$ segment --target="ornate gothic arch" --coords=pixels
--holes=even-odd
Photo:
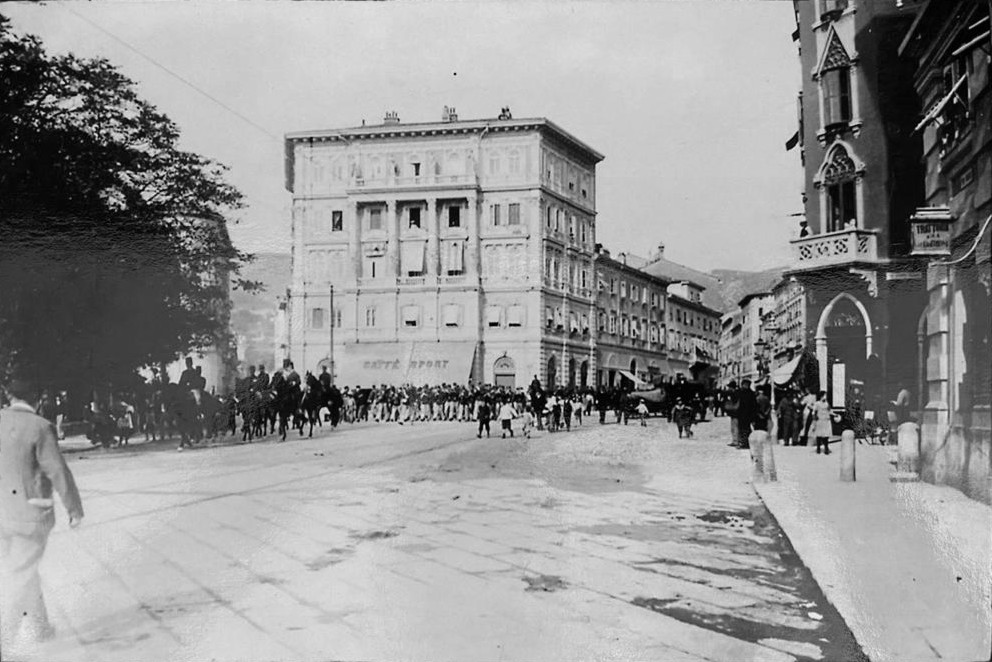
[[[814,178],[814,185],[818,188],[824,185],[828,185],[847,178],[854,179],[863,176],[866,169],[865,164],[856,156],[848,143],[837,139],[828,150],[823,161]]]
[[[814,80],[818,80],[824,72],[832,69],[850,67],[854,64],[855,58],[851,56],[838,35],[834,26],[830,26],[825,42],[826,46],[821,53],[820,58],[813,73]]]
[[[865,326],[865,341],[866,359],[873,354],[873,329],[867,309],[857,298],[846,292],[841,292],[830,301],[820,314],[815,337],[815,342],[817,361],[819,365],[820,389],[827,390],[828,378],[829,374],[827,336],[826,332],[827,322],[836,304],[840,301],[846,299],[852,303],[861,315]]]

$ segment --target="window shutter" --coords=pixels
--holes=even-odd
[[[523,306],[517,305],[513,305],[508,310],[508,326],[515,327],[523,326],[524,316],[524,311]]]

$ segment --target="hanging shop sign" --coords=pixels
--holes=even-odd
[[[930,207],[926,208],[918,208],[910,219],[911,229],[912,249],[911,254],[915,256],[949,256],[951,252],[951,225],[954,219],[947,207]]]

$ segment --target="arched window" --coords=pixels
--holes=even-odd
[[[849,223],[859,226],[856,178],[858,173],[855,163],[844,146],[837,144],[830,151],[820,171],[821,194],[826,198],[825,228],[828,233],[841,230]]]
[[[548,359],[547,366],[547,382],[548,388],[553,388],[556,384],[556,359],[553,355]]]

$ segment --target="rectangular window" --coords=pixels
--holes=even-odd
[[[492,204],[491,207],[491,225],[495,226],[499,226],[501,223],[500,214],[501,210],[499,204]]]
[[[446,271],[448,276],[457,276],[462,274],[464,270],[464,262],[463,258],[464,250],[464,242],[460,241],[454,241],[449,244],[446,254],[447,258]]]
[[[857,226],[857,214],[855,196],[855,184],[852,180],[831,185],[827,187],[828,207],[827,232],[841,231],[847,223],[854,222]]]
[[[413,162],[411,165],[413,172],[413,177],[419,177],[421,173],[421,164],[417,162]]]
[[[421,228],[421,207],[410,207],[408,211],[409,223],[409,228]]]
[[[382,262],[383,258],[379,257],[373,257],[368,259],[367,264],[366,276],[375,279],[384,277],[385,274]]]
[[[609,321],[609,333],[613,334],[617,334],[617,319],[616,315],[611,314]]]
[[[611,294],[615,294],[616,292],[616,279],[611,277],[610,281],[609,290]]]
[[[382,230],[382,210],[378,208],[369,209],[369,230]]]
[[[824,73],[822,83],[824,95],[825,126],[851,121],[850,71],[846,68],[831,69]]]
[[[448,206],[448,227],[455,228],[460,227],[460,206]]]
[[[320,329],[324,328],[324,318],[325,310],[322,308],[313,308],[311,311],[311,320],[310,328],[315,329]]]
[[[523,306],[517,305],[513,305],[508,309],[507,324],[510,327],[522,327],[524,319],[524,310]]]
[[[335,308],[333,311],[334,326],[339,329],[342,325],[342,310],[339,308]]]
[[[549,230],[553,226],[553,208],[549,205],[546,210],[546,225]]]
[[[620,297],[622,298],[626,298],[627,294],[627,286],[625,282],[621,280],[620,285]]]
[[[589,325],[588,316],[584,313],[581,317],[581,327],[583,334],[587,334],[589,331]]]
[[[606,332],[606,314],[601,312],[598,315],[598,331],[602,332]]]
[[[365,311],[365,323],[366,327],[376,327],[376,311],[375,307],[368,307]]]
[[[552,309],[549,305],[546,309],[546,325],[549,329],[553,327],[554,323],[554,317]]]
[[[508,225],[520,225],[520,203],[510,203],[508,206]]]
[[[498,328],[501,326],[502,308],[499,306],[488,306],[486,312],[486,320],[488,328]]]
[[[335,210],[332,213],[331,232],[338,232],[343,230],[343,212]]]
[[[461,307],[456,304],[449,304],[444,307],[444,325],[447,327],[457,327],[460,325],[461,311]]]
[[[420,312],[419,307],[411,305],[403,307],[403,322],[405,327],[415,327],[419,326]]]

